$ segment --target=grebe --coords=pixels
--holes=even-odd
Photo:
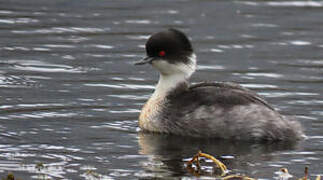
[[[159,71],[160,77],[154,92],[142,109],[139,118],[139,127],[144,131],[173,134],[177,135],[208,138],[219,138],[241,140],[286,140],[286,141],[302,139],[304,136],[300,123],[283,116],[272,107],[261,97],[254,92],[237,84],[230,82],[205,82],[189,85],[188,81],[190,77],[196,70],[196,56],[193,51],[192,45],[184,33],[175,29],[168,29],[168,30],[156,33],[151,36],[146,43],[146,49],[147,57],[142,60],[135,63],[137,65],[150,64]]]

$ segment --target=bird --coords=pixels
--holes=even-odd
[[[142,131],[147,132],[167,134],[197,138],[214,138],[235,140],[258,141],[296,141],[304,138],[303,127],[296,119],[282,115],[257,93],[234,82],[222,82],[214,81],[208,82],[190,83],[189,80],[192,74],[196,71],[197,63],[197,58],[190,41],[182,31],[172,28],[152,34],[148,39],[145,45],[146,57],[134,63],[136,65],[142,65],[149,64],[159,72],[159,80],[152,95],[144,105],[139,116],[139,126]]]

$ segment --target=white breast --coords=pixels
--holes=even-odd
[[[139,127],[144,130],[155,132],[162,132],[162,130],[160,128],[160,124],[159,120],[161,111],[164,103],[164,101],[162,97],[158,97],[152,96],[146,103],[142,109],[142,110],[139,117]]]

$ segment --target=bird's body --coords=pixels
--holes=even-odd
[[[196,57],[186,36],[178,30],[171,29],[166,31],[155,34],[147,42],[146,47],[148,58],[146,58],[144,63],[149,63],[160,72],[160,79],[153,94],[144,106],[139,117],[139,125],[142,130],[146,131],[196,137],[211,138],[219,138],[241,140],[296,140],[304,137],[301,126],[297,121],[291,120],[282,115],[273,108],[261,97],[254,92],[237,84],[228,82],[218,82],[200,83],[193,85],[189,85],[188,79],[195,70],[196,64]],[[185,48],[181,49],[183,45]]]

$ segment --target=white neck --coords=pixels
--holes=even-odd
[[[187,79],[182,74],[168,75],[164,75],[160,74],[160,77],[157,85],[156,86],[155,90],[152,97],[160,98],[166,96],[168,92],[175,88],[179,84],[187,81]]]
[[[175,88],[181,83],[186,83],[190,77],[195,71],[196,67],[196,58],[195,54],[192,54],[189,58],[189,63],[185,64],[184,63],[172,64],[165,62],[167,61],[160,60],[153,62],[152,66],[159,70],[160,74],[160,77],[157,85],[156,86],[155,91],[152,96],[152,98],[162,98],[166,96],[168,92],[169,92]]]

